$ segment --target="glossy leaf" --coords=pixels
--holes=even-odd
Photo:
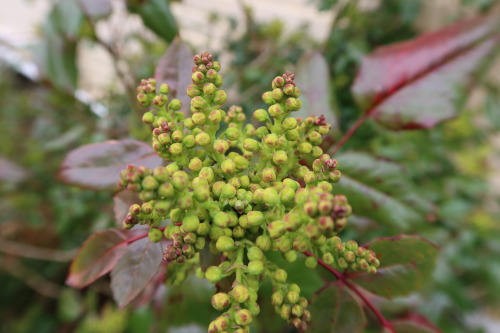
[[[140,204],[141,202],[139,198],[137,193],[128,190],[124,190],[119,192],[113,196],[113,210],[116,223],[120,226],[122,226],[122,223],[128,214],[130,206],[133,204]]]
[[[110,15],[112,11],[110,0],[78,0],[78,3],[82,11],[88,16],[94,19],[98,19],[106,17]]]
[[[190,103],[190,97],[187,95],[186,90],[187,86],[191,83],[192,67],[193,63],[192,63],[194,54],[189,46],[178,38],[176,38],[169,46],[167,50],[160,60],[155,72],[155,77],[158,86],[163,83],[167,83],[170,88],[172,97],[181,100],[182,104],[182,109],[186,114],[189,113]]]
[[[330,88],[330,81],[329,68],[326,60],[320,52],[315,51],[307,54],[300,58],[297,64],[296,77],[297,86],[300,87],[301,93],[302,109],[294,113],[295,117],[300,117],[305,118],[308,116],[315,115],[317,116],[324,115],[327,121],[334,128],[338,127],[337,116],[331,107],[330,98],[331,93]]]
[[[317,295],[314,295],[312,299],[310,309],[312,317],[311,325],[307,332],[316,333],[335,333],[339,332],[360,333],[365,332],[366,319],[361,305],[357,299],[353,297],[349,290],[341,284],[333,284]]]
[[[96,190],[111,189],[116,189],[119,181],[119,172],[124,169],[129,164],[140,165],[152,168],[161,165],[162,160],[151,147],[150,145],[140,141],[129,139],[115,141],[110,141],[82,146],[70,152],[65,158],[61,167],[59,177],[62,181],[68,184]]]
[[[334,155],[339,163],[339,168],[342,172],[342,178],[334,187],[334,193],[339,193],[347,196],[355,214],[360,217],[365,217],[382,224],[386,224],[398,227],[398,230],[406,230],[413,224],[425,221],[426,216],[434,210],[434,206],[423,198],[415,198],[404,169],[401,165],[389,160],[374,157],[365,153],[353,152]]]
[[[79,250],[70,267],[69,274],[66,281],[67,284],[73,287],[82,288],[90,284],[100,277],[109,272],[115,265],[124,253],[127,247],[126,237],[123,232],[112,229],[107,230],[95,233],[88,238]]]
[[[377,255],[381,264],[376,274],[356,274],[351,277],[352,281],[358,284],[367,290],[379,296],[391,299],[391,298],[408,295],[421,289],[430,279],[434,269],[438,254],[438,250],[435,245],[424,239],[417,236],[402,235],[394,237],[379,238],[368,244],[368,248],[374,251]]]
[[[169,0],[151,0],[145,1],[131,0],[127,0],[127,5],[129,10],[137,14],[141,17],[144,24],[161,38],[170,43],[178,33],[178,28],[175,19],[170,10]]]
[[[160,243],[152,243],[147,237],[136,241],[129,245],[125,252],[114,268],[111,273],[111,287],[115,301],[117,302],[120,308],[124,307],[137,297],[144,289],[156,274],[162,261],[162,249]]]
[[[363,59],[353,90],[355,96],[366,112],[380,124],[391,129],[406,129],[429,128],[456,115],[456,104],[462,100],[463,89],[469,83],[471,76],[499,43],[498,36],[493,35],[499,31],[498,18],[480,18],[456,23],[438,31],[426,34],[412,40],[380,48]]]

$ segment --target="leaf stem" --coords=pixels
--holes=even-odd
[[[124,243],[130,244],[138,240],[139,240],[148,236],[148,233],[145,233],[129,239],[125,240],[124,239]],[[164,231],[166,227],[159,227],[158,230],[163,231]]]
[[[332,151],[331,153],[332,157],[345,143],[357,130],[371,114],[371,108],[370,110],[364,113],[351,127],[339,141],[335,146]]]
[[[309,257],[315,257],[317,260],[319,265],[326,269],[340,281],[346,285],[350,289],[359,297],[372,312],[377,318],[383,328],[387,329],[390,333],[396,333],[392,325],[381,313],[366,297],[360,290],[356,285],[349,281],[347,277],[330,266],[328,265],[309,251],[305,251],[304,254]]]

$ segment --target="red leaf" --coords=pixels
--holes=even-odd
[[[431,323],[424,317],[420,315],[416,314],[411,314],[406,317],[401,319],[395,320],[391,322],[398,333],[440,333],[441,331]]]
[[[133,242],[127,249],[112,271],[111,274],[111,287],[114,297],[120,308],[124,307],[137,297],[144,289],[156,274],[162,261],[162,249],[160,243],[152,243],[147,237]]]
[[[114,201],[113,209],[116,223],[120,226],[122,226],[122,223],[128,214],[130,206],[133,204],[140,204],[141,202],[139,198],[137,193],[125,190],[119,192],[113,196],[113,203]]]
[[[127,245],[125,233],[112,229],[107,230],[95,233],[88,238],[80,249],[72,262],[66,282],[70,286],[78,288],[82,288],[90,284],[100,277],[109,272],[116,264],[126,250]]]
[[[129,164],[133,164],[145,166],[151,168],[161,165],[162,160],[155,152],[150,145],[140,141],[130,139],[116,140],[82,146],[70,152],[65,158],[61,167],[59,175],[60,180],[68,184],[96,190],[111,189],[117,189],[119,178],[119,172],[125,168]]]
[[[353,87],[353,92],[368,114],[383,126],[393,129],[406,129],[429,128],[456,115],[455,104],[461,100],[460,88],[464,88],[473,73],[499,43],[498,36],[493,35],[498,31],[498,19],[481,17],[475,19],[456,23],[438,31],[426,34],[412,40],[380,48],[363,59],[360,71]]]
[[[169,85],[173,98],[179,99],[182,103],[182,111],[187,114],[189,112],[190,104],[190,97],[187,95],[186,90],[187,86],[191,83],[191,79],[194,55],[189,46],[178,38],[176,38],[169,46],[166,52],[162,57],[159,62],[155,72],[155,77],[158,86],[164,83]]]

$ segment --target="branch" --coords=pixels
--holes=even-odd
[[[304,254],[309,257],[315,257],[317,260],[319,265],[327,270],[336,277],[336,279],[342,282],[358,296],[373,313],[377,318],[383,328],[387,329],[390,333],[396,333],[392,325],[380,312],[366,297],[355,284],[351,283],[344,275],[328,265],[309,251],[304,252]]]
[[[12,255],[35,259],[51,261],[62,262],[67,262],[73,259],[77,249],[68,251],[53,249],[49,249],[12,241],[0,238],[0,252]]]

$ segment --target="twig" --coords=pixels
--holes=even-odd
[[[334,155],[345,143],[356,131],[364,122],[370,115],[371,113],[370,111],[365,113],[353,124],[353,125],[339,141],[332,150],[331,155]]]
[[[21,243],[16,242],[4,239],[0,239],[0,252],[12,255],[35,259],[51,261],[62,262],[67,262],[71,260],[76,253],[77,249],[67,251],[61,250],[44,248],[27,244]]]
[[[24,282],[30,287],[40,294],[47,297],[54,298],[59,298],[61,291],[61,287],[46,279],[40,275],[33,271],[20,264],[17,259],[13,260],[11,259],[7,259],[4,257],[0,262],[0,267],[12,275],[16,277]]]
[[[344,275],[325,263],[319,258],[318,258],[313,254],[309,251],[304,252],[304,255],[311,257],[315,257],[317,260],[319,265],[326,269],[340,281],[342,282],[358,296],[372,312],[376,316],[382,327],[386,329],[392,333],[396,333],[392,325],[380,312],[366,297],[359,289],[356,285],[350,282]]]

